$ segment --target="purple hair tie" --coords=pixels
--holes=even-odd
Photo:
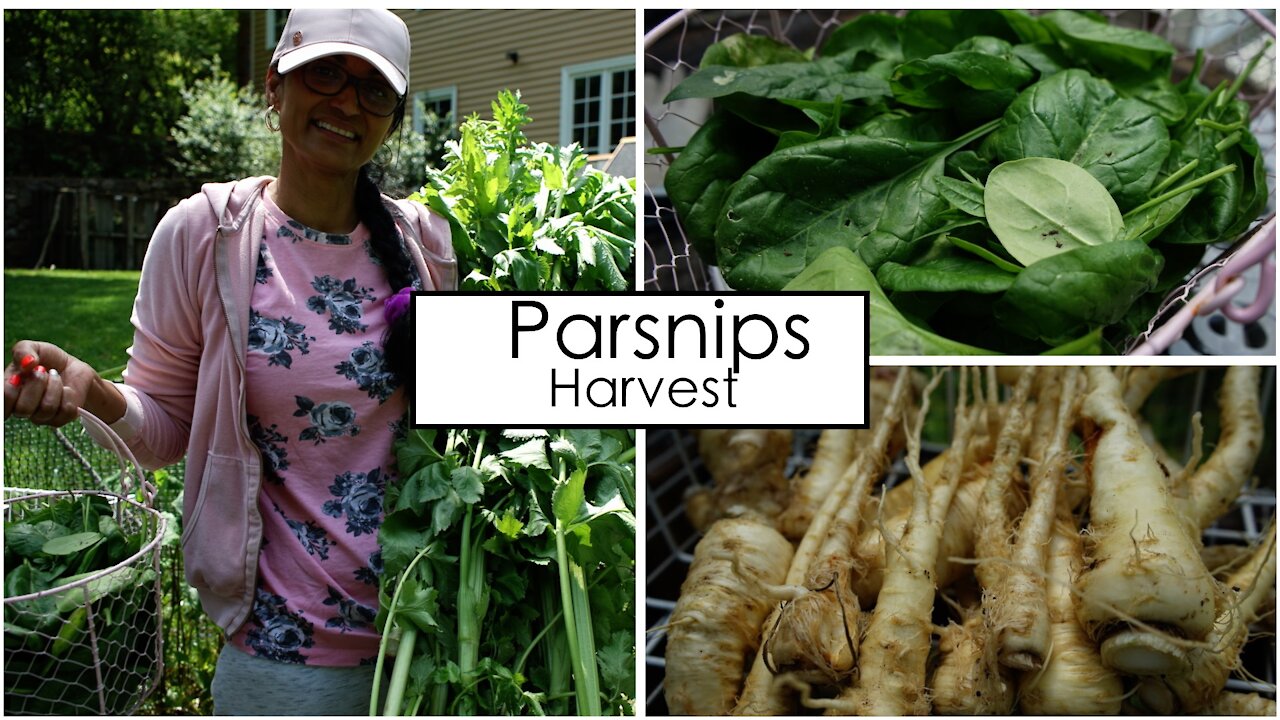
[[[413,288],[410,286],[406,286],[393,295],[387,297],[384,301],[384,314],[389,324],[393,324],[401,317],[408,312],[411,302]]]

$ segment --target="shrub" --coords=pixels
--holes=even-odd
[[[276,174],[280,160],[280,138],[267,128],[264,113],[266,103],[261,94],[247,87],[239,88],[223,73],[215,73],[214,77],[198,79],[181,91],[188,110],[171,131],[180,156],[172,161],[182,176],[198,182],[220,181],[256,175]]]

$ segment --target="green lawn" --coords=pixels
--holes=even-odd
[[[55,343],[100,371],[119,368],[127,361],[126,349],[131,345],[133,332],[130,316],[139,278],[138,271],[23,270],[4,270],[4,334],[5,362],[9,361],[8,350],[19,339],[37,339]]]
[[[4,339],[6,351],[19,339],[37,339],[56,343],[100,371],[115,370],[107,376],[117,380],[133,335],[130,316],[139,278],[138,271],[4,270]],[[180,548],[176,541],[162,549],[161,569],[164,592],[165,673],[162,685],[137,712],[142,715],[191,715],[212,713],[209,686],[221,642],[219,630],[204,616],[193,591],[183,580]],[[14,419],[5,423],[4,475],[7,484],[48,489],[87,489],[97,485],[55,438],[50,429]],[[174,532],[180,531],[182,469],[176,467],[150,476],[160,491],[156,507],[173,512]],[[74,425],[66,435],[103,475],[111,477],[115,463],[108,453],[94,446]]]

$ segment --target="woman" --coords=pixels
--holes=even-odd
[[[228,634],[213,683],[215,712],[222,714],[362,714],[366,712],[378,640],[374,620],[381,563],[377,543],[383,488],[396,479],[392,441],[402,431],[412,370],[407,307],[409,290],[452,289],[455,283],[448,225],[419,204],[386,200],[368,176],[368,162],[404,119],[410,51],[406,25],[390,11],[308,9],[291,12],[266,77],[269,125],[283,142],[280,175],[207,186],[166,214],[148,247],[133,315],[135,335],[123,384],[103,382],[87,365],[47,342],[20,341],[6,370],[5,413],[45,424],[64,425],[82,407],[112,424],[145,466],[161,467],[187,456],[183,542],[185,570],[207,613]]]

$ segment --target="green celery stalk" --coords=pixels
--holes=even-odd
[[[487,611],[488,597],[485,582],[485,561],[483,528],[478,529],[473,540],[472,529],[474,506],[468,506],[462,527],[459,560],[459,584],[457,602],[458,664],[464,690],[473,686],[473,677],[478,666],[481,622]],[[472,462],[472,468],[478,468],[481,461],[486,431],[480,431]],[[476,708],[472,698],[464,698],[460,705],[459,714],[465,715],[474,714]]]
[[[475,541],[471,540],[473,510],[469,507],[462,528],[461,551],[459,561],[460,571],[457,607],[458,664],[464,688],[470,684],[478,664],[480,637],[480,624],[487,607],[487,599],[484,584],[484,568],[483,533],[477,531]],[[459,715],[474,714],[475,705],[468,700],[460,704]]]
[[[399,647],[389,686],[385,710],[385,714],[391,716],[398,716],[403,714],[404,695],[418,632],[415,627],[407,626],[402,631]],[[375,695],[377,691],[377,679],[375,679]]]
[[[396,611],[401,593],[406,581],[412,574],[417,564],[433,548],[430,544],[421,549],[409,564],[398,579],[380,642],[379,652],[376,660],[374,679],[370,700],[370,716],[376,716],[382,677],[391,632],[394,627]],[[416,641],[417,628],[411,624],[401,627],[401,639],[392,673],[392,678],[384,711],[387,715],[398,715],[403,700],[404,686],[411,661],[412,648]],[[400,680],[398,686],[395,680],[398,676]]]
[[[577,703],[576,715],[600,716],[602,711],[599,695],[599,680],[595,659],[594,639],[591,624],[589,601],[583,571],[568,555],[566,540],[566,523],[557,514],[555,526],[556,552],[565,627],[574,674],[574,686]],[[559,470],[559,486],[566,485],[566,464],[561,459]]]

